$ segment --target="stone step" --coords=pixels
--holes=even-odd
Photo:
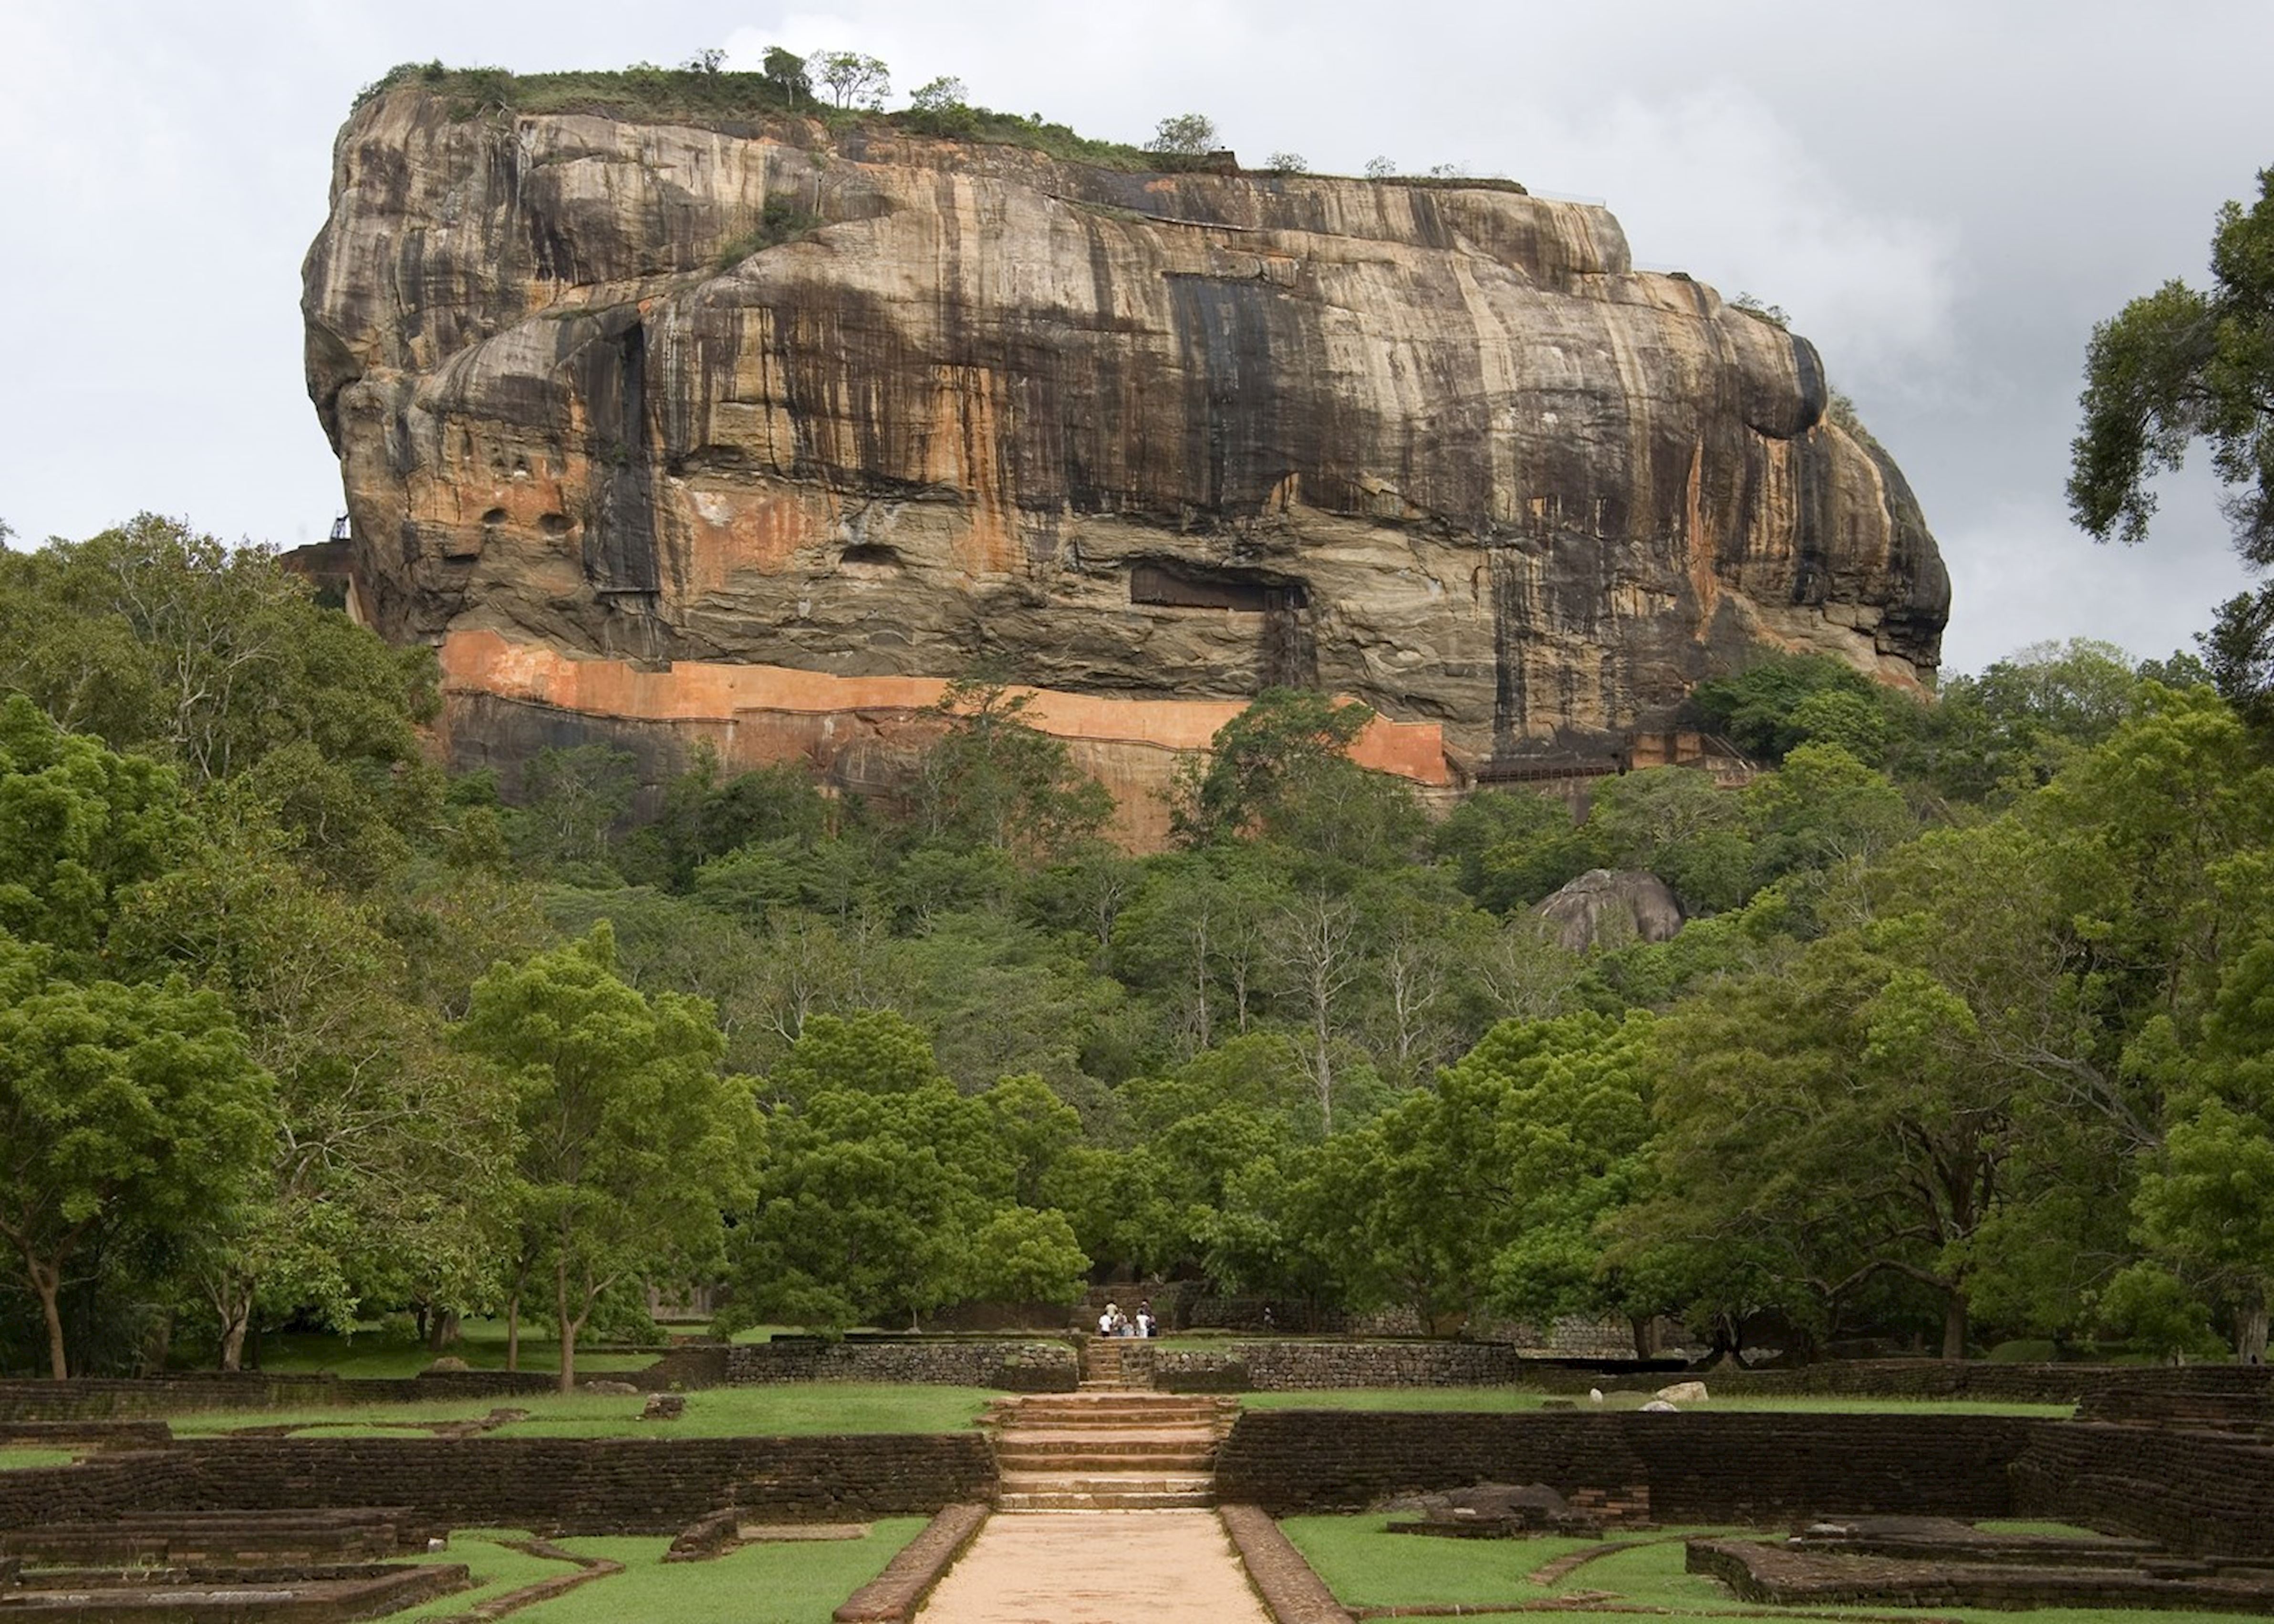
[[[1039,1436],[1020,1432],[1007,1432],[997,1440],[997,1452],[999,1457],[1044,1458],[1072,1455],[1088,1455],[1148,1458],[1173,1455],[1211,1458],[1217,1444],[1211,1434],[1186,1434],[1152,1438],[1101,1432],[1094,1436],[1056,1434]]]
[[[1069,1471],[1052,1472],[1020,1471],[1002,1473],[998,1481],[1002,1490],[1021,1492],[1189,1492],[1209,1489],[1214,1482],[1211,1474],[1186,1472],[1120,1472],[1110,1470]]]
[[[1139,1456],[1088,1453],[1067,1453],[1043,1455],[998,1454],[1002,1470],[1007,1473],[1068,1472],[1118,1472],[1141,1470],[1212,1477],[1212,1457],[1206,1454],[1191,1452]]]
[[[1205,1509],[1215,1503],[1211,1490],[1183,1491],[1104,1491],[1080,1492],[1005,1490],[998,1494],[997,1510],[1010,1514],[1052,1511]]]
[[[1170,1420],[1186,1417],[1211,1420],[1237,1414],[1237,1405],[1225,1405],[1213,1399],[1169,1395],[1148,1396],[1145,1389],[1111,1389],[1091,1393],[1018,1399],[1005,1402],[996,1412],[1002,1417],[1035,1422],[1067,1417],[1088,1419],[1103,1416],[1134,1416],[1149,1419]]]

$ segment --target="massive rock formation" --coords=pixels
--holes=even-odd
[[[627,661],[657,719],[688,720],[672,682],[724,694],[712,664],[850,679],[953,677],[980,664],[1065,696],[1140,700],[1099,731],[1140,747],[1180,729],[1178,704],[1233,704],[1276,680],[1360,697],[1453,759],[1418,777],[1539,752],[1598,752],[1668,718],[1694,681],[1761,645],[1826,650],[1901,685],[1931,673],[1946,608],[1947,579],[1901,475],[1870,440],[1833,421],[1813,347],[1683,275],[1636,273],[1609,214],[1502,187],[1228,174],[1127,175],[1023,150],[785,119],[728,127],[467,110],[408,86],[359,107],[338,139],[330,214],[305,267],[309,388],[343,466],[358,601],[388,635],[441,642],[462,718],[501,703],[575,709],[562,684],[514,687],[517,654]],[[779,748],[817,749],[818,724]],[[735,711],[706,719],[732,741]]]

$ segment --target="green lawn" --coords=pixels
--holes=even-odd
[[[832,1383],[713,1388],[688,1394],[686,1415],[674,1422],[642,1422],[643,1395],[578,1395],[473,1399],[298,1410],[198,1411],[170,1418],[177,1436],[207,1435],[245,1428],[285,1425],[308,1429],[307,1436],[380,1434],[396,1430],[373,1425],[378,1422],[471,1420],[501,1407],[528,1410],[531,1418],[508,1425],[490,1435],[531,1437],[725,1437],[877,1432],[948,1432],[964,1430],[997,1395],[985,1389],[938,1386]]]
[[[1504,1541],[1434,1539],[1387,1534],[1384,1515],[1290,1517],[1281,1526],[1343,1604],[1353,1607],[1536,1604],[1583,1592],[1609,1592],[1604,1613],[1646,1611],[1675,1621],[1758,1619],[1824,1619],[1859,1609],[1784,1608],[1738,1601],[1711,1578],[1684,1573],[1682,1535],[1743,1531],[1726,1529],[1654,1530],[1632,1536],[1653,1543],[1605,1554],[1546,1586],[1532,1584],[1526,1575],[1559,1557],[1602,1545],[1599,1542],[1555,1538]],[[2029,1624],[2218,1624],[2236,1615],[2139,1610],[2037,1609],[2029,1613]],[[1937,1608],[1916,1613],[1920,1619],[1958,1619],[1969,1624],[2011,1624],[2012,1613],[1987,1610]],[[1528,1615],[1511,1612],[1465,1613],[1462,1618],[1516,1623]],[[1881,1606],[1867,1610],[1875,1618],[1905,1611]],[[2030,1524],[2032,1531],[2054,1526]]]
[[[260,1357],[263,1371],[282,1374],[331,1373],[344,1378],[404,1379],[419,1373],[442,1357],[457,1357],[478,1371],[506,1368],[507,1330],[502,1320],[476,1319],[462,1322],[460,1339],[438,1355],[398,1324],[372,1324],[351,1333],[272,1333],[260,1338]],[[525,1326],[520,1344],[520,1369],[551,1374],[559,1369],[558,1342]],[[581,1343],[576,1363],[580,1374],[642,1369],[655,1362],[655,1353],[611,1354],[591,1352]]]
[[[37,1446],[0,1445],[0,1470],[71,1464],[77,1456],[72,1449]]]
[[[925,1525],[921,1516],[879,1519],[860,1540],[751,1545],[713,1561],[666,1565],[660,1560],[671,1543],[665,1538],[575,1538],[554,1542],[579,1554],[621,1562],[624,1569],[513,1615],[531,1624],[623,1624],[623,1620],[670,1620],[674,1624],[815,1624],[875,1575]],[[466,1562],[479,1586],[393,1617],[410,1621],[450,1618],[508,1590],[568,1571],[566,1565],[507,1548],[500,1541],[523,1536],[501,1530],[473,1530],[454,1534],[448,1551],[428,1560]]]
[[[1552,1395],[1515,1387],[1343,1389],[1256,1393],[1239,1395],[1244,1406],[1261,1410],[1300,1409],[1492,1413],[1536,1411]],[[1726,1397],[1681,1407],[1687,1412],[1766,1411],[1815,1413],[1883,1413],[1992,1414],[2055,1418],[2071,1417],[2074,1406],[1992,1401],[1795,1395],[1790,1397]],[[1651,1392],[1609,1393],[1600,1407],[1582,1396],[1575,1402],[1580,1410],[1636,1410],[1651,1399]]]

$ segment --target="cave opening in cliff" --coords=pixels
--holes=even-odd
[[[1173,568],[1154,563],[1139,563],[1132,568],[1129,583],[1130,600],[1134,605],[1184,608],[1223,610],[1265,614],[1305,609],[1308,605],[1305,585],[1247,571],[1193,569],[1188,567]]]

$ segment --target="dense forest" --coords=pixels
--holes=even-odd
[[[1366,712],[1309,692],[1266,692],[1179,781],[1172,850],[1133,858],[1104,843],[1105,797],[984,673],[950,689],[920,774],[892,804],[825,796],[796,763],[731,775],[702,759],[659,790],[601,745],[538,756],[510,805],[489,775],[448,775],[421,748],[438,697],[429,654],[390,648],[318,603],[275,559],[148,515],[91,539],[0,558],[0,1368],[64,1373],[237,1359],[260,1327],[484,1311],[576,1335],[642,1322],[644,1282],[724,1283],[728,1322],[907,1325],[965,1300],[1073,1301],[1085,1277],[1189,1278],[1313,1312],[1399,1308],[1441,1335],[1494,1319],[1672,1315],[1725,1348],[1765,1333],[1788,1348],[1874,1335],[1963,1353],[2021,1337],[2156,1354],[2263,1353],[2274,1216],[2274,776],[2265,741],[2190,656],[2142,665],[2090,643],[2029,649],[1922,703],[1819,658],[1776,656],[1698,690],[1694,718],[1759,765],[1741,788],[1679,768],[1600,779],[1586,807],[1524,791],[1480,791],[1442,818],[1341,752]],[[1649,870],[1671,886],[1690,921],[1671,939],[1562,947],[1533,905],[1593,868]]]

